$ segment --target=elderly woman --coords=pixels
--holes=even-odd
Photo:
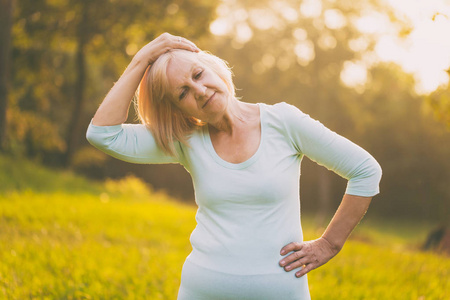
[[[112,156],[133,163],[178,163],[183,165],[192,177],[198,209],[196,216],[197,225],[190,238],[193,249],[183,265],[178,299],[284,299],[310,299],[306,273],[326,263],[340,251],[351,232],[366,212],[372,197],[378,193],[381,174],[380,166],[372,156],[360,147],[331,131],[293,106],[283,103],[274,105],[245,103],[236,98],[230,70],[225,62],[215,56],[201,51],[190,40],[165,33],[142,48],[135,56],[128,67],[101,104],[88,128],[87,138],[91,144]],[[334,217],[321,237],[312,241],[303,241],[300,219],[299,188],[300,164],[304,155],[349,180],[346,192]],[[125,124],[130,103],[139,85],[137,108],[142,124]]]

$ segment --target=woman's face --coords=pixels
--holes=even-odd
[[[230,94],[224,81],[210,68],[206,65],[200,62],[196,56],[198,54],[185,51],[183,53],[175,56],[168,64],[167,71],[170,97],[175,106],[179,108],[185,115],[194,117],[208,123],[213,122],[221,117],[225,111],[230,97]]]

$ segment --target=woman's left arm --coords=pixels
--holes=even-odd
[[[322,124],[290,105],[284,105],[283,121],[285,120],[286,131],[298,153],[308,156],[312,160],[334,172],[348,180],[346,191],[342,201],[332,220],[322,236],[316,240],[304,242],[293,242],[283,247],[281,255],[288,255],[281,260],[280,264],[287,271],[295,270],[299,277],[327,262],[339,252],[350,234],[362,218],[367,210],[373,196],[379,193],[379,184],[382,174],[381,168],[377,161],[364,149],[327,128]],[[301,270],[297,269],[303,266]]]
[[[280,265],[287,271],[291,271],[298,268],[303,267],[296,272],[296,276],[300,277],[312,270],[319,267],[327,262],[339,252],[352,231],[360,221],[366,212],[370,204],[372,197],[365,197],[345,194],[339,207],[330,223],[321,238],[311,241],[301,243],[295,242],[289,244],[283,247],[280,254],[283,255],[292,252],[291,254],[285,257],[280,261]]]

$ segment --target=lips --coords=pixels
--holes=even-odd
[[[215,95],[215,91],[211,96],[212,97],[208,97],[210,98],[203,104],[202,109],[212,100]]]

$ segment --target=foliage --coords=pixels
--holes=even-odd
[[[91,182],[84,178],[76,175],[69,171],[60,171],[57,173],[34,162],[25,159],[19,156],[8,156],[0,155],[0,195],[15,192],[21,193],[26,191],[31,190],[37,193],[42,193],[65,192],[76,195],[82,193],[100,193],[102,189],[102,185]]]
[[[370,210],[376,210],[378,214],[388,217],[424,218],[437,221],[446,222],[447,216],[450,210],[450,194],[445,180],[450,176],[450,162],[447,158],[450,154],[450,132],[443,126],[437,122],[426,108],[426,104],[423,97],[416,95],[413,91],[414,82],[412,78],[401,71],[399,67],[391,64],[379,64],[370,70],[370,77],[363,95],[355,97],[347,102],[347,110],[358,132],[348,132],[347,136],[361,145],[377,158],[383,168],[383,177],[381,185],[381,198],[383,203],[375,201]]]
[[[108,158],[106,154],[93,147],[89,146],[85,146],[78,150],[76,154],[72,160],[72,166],[75,170],[80,169],[91,167],[95,167],[97,168],[102,166],[106,162]]]
[[[450,131],[450,85],[445,88],[441,88],[430,94],[426,99],[429,106],[433,112],[437,120],[438,120],[447,126]]]
[[[81,95],[87,99],[80,117],[80,122],[87,125],[96,107],[138,49],[165,31],[195,39],[207,34],[208,23],[213,19],[216,1],[202,1],[190,0],[177,2],[133,0],[134,1],[115,0],[79,1],[71,0],[18,0],[14,16],[12,48],[13,68],[10,108],[14,113],[9,116],[9,139],[11,144],[18,145],[10,151],[21,151],[31,157],[40,155],[51,156],[66,151],[72,116],[79,100],[76,95]],[[43,130],[44,134],[36,134],[37,127],[20,126],[19,121],[30,125],[36,120],[41,120],[47,127],[51,126],[54,130]],[[80,70],[79,53],[85,54],[87,68]],[[86,79],[86,86],[80,86],[85,90],[81,92],[77,90],[80,76]],[[77,135],[81,140],[84,136],[85,127],[78,129]],[[72,146],[79,148],[79,144]]]

